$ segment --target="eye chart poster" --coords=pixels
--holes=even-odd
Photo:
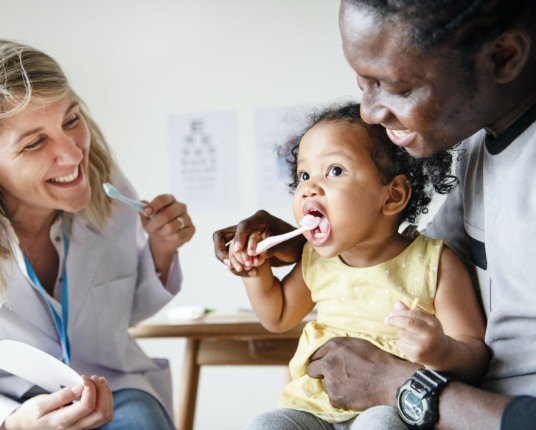
[[[193,114],[180,114],[170,116],[170,152],[172,191],[176,197],[187,204],[192,210],[203,211],[209,211],[215,209],[234,209],[239,205],[238,186],[236,151],[237,151],[237,120],[235,112],[222,111]]]
[[[289,191],[288,184],[290,180],[290,171],[283,156],[278,154],[277,148],[284,144],[290,137],[299,133],[303,128],[309,107],[303,106],[290,107],[282,107],[260,108],[255,110],[255,126],[256,154],[258,166],[258,179],[257,177],[259,207],[291,207],[292,201],[292,195]]]

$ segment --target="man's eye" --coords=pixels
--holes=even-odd
[[[299,172],[298,175],[298,179],[301,183],[301,181],[305,181],[309,179],[310,177],[308,173],[306,172]]]
[[[342,175],[343,171],[343,169],[339,166],[333,166],[329,169],[328,174],[328,176],[338,176]]]
[[[407,90],[403,91],[400,91],[394,94],[400,97],[409,97],[411,95],[412,91],[413,90]]]
[[[402,90],[398,88],[386,88],[386,92],[387,90],[389,94],[400,97],[407,97],[411,95],[412,91],[412,89],[402,89]]]

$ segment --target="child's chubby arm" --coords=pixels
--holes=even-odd
[[[268,330],[274,332],[284,332],[298,324],[314,307],[310,291],[306,285],[302,275],[301,262],[297,263],[288,275],[281,281],[274,276],[270,264],[265,258],[264,254],[248,259],[246,252],[234,253],[231,248],[229,255],[232,264],[236,262],[247,267],[257,267],[255,276],[242,277],[249,299],[262,325]]]
[[[397,346],[411,361],[423,364],[430,369],[447,372],[462,380],[471,383],[478,382],[486,370],[490,356],[484,341],[485,321],[468,272],[464,264],[451,249],[445,248],[442,253],[439,268],[436,296],[434,302],[436,316],[431,315],[419,310],[412,310],[401,303],[397,303],[393,312],[387,316],[386,323],[400,328]]]

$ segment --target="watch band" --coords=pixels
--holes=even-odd
[[[453,378],[448,374],[422,368],[413,374],[411,378],[404,383],[399,389],[397,393],[397,400],[400,418],[411,428],[421,430],[433,428],[439,419],[439,410],[438,401],[440,392],[448,383]]]
[[[415,384],[419,383],[425,388],[428,393],[434,393],[437,391],[442,389],[452,378],[452,376],[443,372],[439,372],[423,368],[418,370],[412,377],[411,379]]]

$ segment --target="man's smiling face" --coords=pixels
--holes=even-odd
[[[407,24],[396,18],[381,19],[371,9],[349,5],[343,0],[341,4],[340,25],[344,53],[349,64],[355,72],[358,85],[363,92],[361,107],[362,119],[371,124],[380,124],[386,128],[388,136],[395,144],[405,148],[411,154],[418,157],[428,156],[439,150],[451,148],[491,122],[489,106],[493,106],[493,81],[491,72],[479,72],[478,60],[475,64],[473,82],[467,83],[467,72],[462,63],[460,57],[446,47],[432,49],[429,55],[425,55],[413,44],[411,28]]]

